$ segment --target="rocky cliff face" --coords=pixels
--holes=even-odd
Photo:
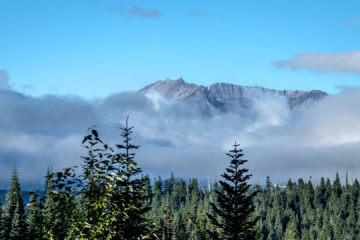
[[[281,98],[287,101],[290,109],[302,110],[308,107],[316,101],[320,100],[328,95],[328,94],[319,90],[306,91],[276,90],[259,87],[251,87],[225,83],[216,83],[206,87],[187,83],[181,78],[177,80],[170,80],[158,81],[138,91],[142,94],[146,94],[150,92],[155,91],[167,98],[171,98],[180,101],[186,102],[200,108],[202,111],[209,112],[219,111],[224,112],[241,112],[242,110],[251,108],[254,101],[259,99],[265,101],[270,97]]]

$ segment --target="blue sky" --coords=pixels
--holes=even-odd
[[[360,85],[359,73],[341,71],[315,72],[306,68],[295,70],[288,68],[277,68],[273,62],[293,59],[296,54],[310,53],[339,53],[355,51],[359,48],[360,36],[360,1],[201,1],[184,1],[88,0],[2,0],[0,4],[0,69],[7,70],[12,88],[35,96],[52,93],[62,95],[73,94],[88,98],[103,97],[116,92],[137,90],[150,83],[167,78],[174,79],[183,77],[186,81],[201,85],[207,85],[217,82],[227,82],[245,85],[255,85],[279,89],[320,89],[330,92],[335,92],[338,85]]]

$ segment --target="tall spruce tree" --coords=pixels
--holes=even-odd
[[[24,239],[25,228],[24,205],[19,181],[17,173],[16,167],[14,167],[11,182],[6,198],[6,202],[4,214],[4,224],[3,235],[5,239],[17,239],[21,240]]]
[[[209,214],[207,215],[213,224],[220,228],[220,235],[215,231],[209,233],[215,239],[237,240],[248,239],[255,239],[257,234],[255,227],[258,219],[253,216],[254,209],[253,200],[257,192],[254,191],[250,193],[250,186],[247,182],[252,175],[247,174],[248,169],[242,167],[243,164],[247,162],[247,160],[240,159],[243,157],[242,149],[238,149],[239,145],[235,142],[232,149],[226,154],[231,158],[230,165],[222,176],[225,181],[219,181],[223,191],[217,191],[216,199],[216,203],[211,203],[212,208],[217,215],[217,218]]]
[[[40,195],[33,189],[30,193],[30,197],[29,202],[27,206],[26,225],[26,239],[31,240],[41,239],[42,237],[42,213]]]
[[[121,131],[122,143],[115,146],[122,152],[118,153],[121,165],[121,167],[117,170],[117,174],[124,177],[122,181],[118,181],[118,191],[113,196],[113,201],[117,203],[119,197],[125,199],[129,207],[127,213],[128,218],[125,218],[125,222],[120,225],[115,223],[115,229],[121,229],[124,233],[122,237],[126,239],[137,239],[142,237],[147,234],[151,233],[156,228],[151,228],[145,215],[150,211],[149,202],[151,195],[146,186],[147,182],[146,178],[139,176],[141,174],[142,170],[135,160],[135,151],[140,146],[132,144],[131,140],[132,140],[131,136],[134,127],[129,127],[127,118],[126,120],[125,126],[120,128]]]
[[[42,209],[42,227],[44,232],[46,233],[53,232],[54,227],[55,223],[56,208],[56,204],[54,200],[55,195],[54,197],[53,188],[54,188],[53,183],[54,178],[53,177],[53,172],[50,167],[49,169],[48,167],[47,172],[47,173],[45,177],[45,188],[44,205]]]

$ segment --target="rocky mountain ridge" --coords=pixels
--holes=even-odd
[[[298,90],[279,90],[271,89],[255,86],[254,87],[244,86],[226,83],[216,83],[205,87],[185,82],[182,78],[175,80],[171,80],[167,79],[162,81],[158,81],[152,84],[147,86],[139,91],[142,94],[146,94],[150,92],[155,91],[164,97],[174,99],[192,104],[197,106],[204,111],[238,112],[239,109],[250,109],[254,100],[264,98],[264,96],[273,97],[286,98],[290,109],[301,110],[307,107],[329,95],[327,93],[319,90],[304,91]]]

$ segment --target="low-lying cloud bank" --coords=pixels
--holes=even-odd
[[[291,112],[285,98],[271,95],[258,95],[252,109],[241,114],[221,113],[210,115],[201,114],[196,108],[180,102],[163,98],[155,93],[146,96],[135,93],[121,93],[102,99],[90,101],[71,96],[46,96],[39,98],[30,97],[14,91],[9,88],[0,88],[0,188],[9,182],[12,168],[16,164],[22,181],[26,187],[42,184],[47,167],[52,166],[55,170],[78,164],[81,156],[85,153],[80,143],[89,127],[96,125],[104,141],[114,144],[121,141],[119,128],[129,114],[129,123],[135,127],[133,142],[142,146],[136,156],[145,173],[149,173],[154,177],[158,175],[168,176],[172,170],[176,176],[207,178],[213,179],[221,174],[228,163],[228,158],[224,155],[231,147],[235,139],[240,143],[249,161],[247,165],[253,175],[252,181],[263,183],[267,174],[276,182],[285,183],[289,177],[294,179],[301,177],[307,179],[311,176],[315,181],[321,176],[333,177],[337,171],[344,176],[347,168],[350,176],[357,177],[360,172],[360,121],[360,88],[347,89],[336,95],[332,95],[315,104],[304,112]]]
[[[274,63],[276,67],[281,68],[288,68],[293,70],[303,69],[318,72],[338,72],[347,73],[360,74],[360,50],[353,51],[336,53],[318,53],[312,52],[299,54],[295,55],[292,59],[280,61]]]

